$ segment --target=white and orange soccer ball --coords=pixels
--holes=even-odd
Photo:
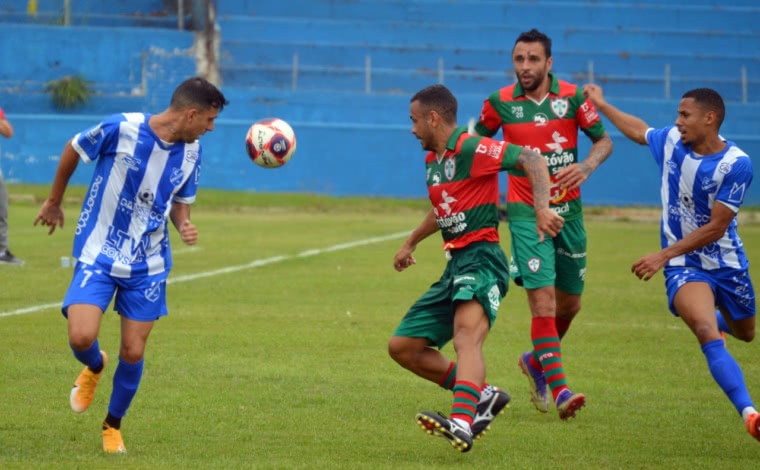
[[[254,163],[265,168],[277,168],[287,163],[295,153],[296,147],[296,136],[291,126],[281,118],[266,118],[253,123],[247,132],[245,141],[247,154]]]

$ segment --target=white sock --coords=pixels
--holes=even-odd
[[[751,406],[744,408],[742,411],[742,417],[745,422],[747,421],[748,417],[752,415],[753,414],[757,413],[757,410],[752,406]]]

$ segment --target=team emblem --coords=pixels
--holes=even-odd
[[[567,114],[569,107],[568,100],[564,98],[559,99],[555,99],[551,100],[551,108],[554,113],[557,117],[562,118]]]
[[[456,163],[454,158],[450,158],[445,161],[444,166],[444,173],[447,179],[450,181],[454,178],[456,171]]]

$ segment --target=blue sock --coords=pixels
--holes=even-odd
[[[716,310],[716,317],[718,328],[720,332],[724,332],[732,336],[733,336],[733,334],[730,328],[722,314],[721,310]]]
[[[97,338],[88,350],[79,351],[70,346],[74,354],[75,358],[92,370],[97,371],[102,368],[103,363]]]
[[[114,374],[113,383],[113,388],[108,408],[108,412],[116,418],[123,418],[132,400],[136,393],[142,376],[144,360],[140,360],[138,363],[130,364],[119,358],[119,363]]]
[[[735,407],[740,416],[743,409],[753,404],[748,392],[740,366],[730,354],[725,347],[723,339],[719,339],[703,344],[701,348],[707,360],[710,371],[713,377]]]

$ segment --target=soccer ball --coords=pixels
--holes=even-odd
[[[258,165],[265,168],[274,168],[282,166],[291,159],[296,149],[296,136],[290,125],[284,120],[277,118],[267,118],[255,122],[249,129],[246,135],[246,150],[251,160]]]

